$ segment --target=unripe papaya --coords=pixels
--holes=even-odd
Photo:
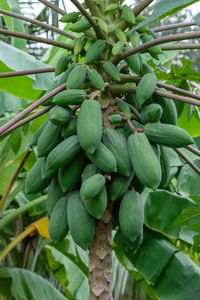
[[[131,128],[130,127],[128,123],[126,121],[123,126],[123,129],[125,137],[128,138],[132,133],[133,135],[133,129]],[[143,127],[143,125],[137,121],[133,120],[131,120],[131,122],[133,125],[135,127],[139,129],[142,129]]]
[[[138,192],[132,191],[127,191],[123,198],[122,199],[120,206],[119,213],[119,219],[120,227],[122,232],[130,241],[134,242],[138,236],[143,230],[144,218],[144,212],[142,200]]]
[[[67,206],[68,198],[66,197],[61,197],[56,204],[50,217],[50,219],[48,229],[52,240],[57,243],[64,239],[68,231],[67,214]]]
[[[82,86],[85,80],[87,72],[85,68],[83,66],[79,65],[77,65],[71,72],[67,80],[67,90],[71,90],[78,89]]]
[[[122,41],[118,41],[113,47],[112,49],[112,53],[114,56],[119,54],[123,52],[124,44]]]
[[[130,34],[130,41],[133,47],[137,47],[139,44],[140,40],[140,36],[138,32],[136,31],[132,31]]]
[[[65,193],[67,192],[73,187],[77,184],[80,179],[81,174],[84,164],[84,158],[85,158],[83,153],[78,154],[80,155],[74,157],[72,161],[68,164],[60,168],[58,172],[58,180],[63,192]]]
[[[73,135],[76,135],[77,123],[77,117],[72,117],[68,123],[62,127],[62,137],[69,137]]]
[[[143,185],[150,188],[154,190],[158,187],[161,181],[161,170],[160,163],[147,138],[144,133],[137,133],[130,135],[128,139],[128,148],[132,163],[135,172],[137,176]]]
[[[101,54],[104,50],[106,47],[106,46],[103,40],[98,40],[96,41],[91,45],[86,53],[84,63],[86,64],[90,64],[94,62],[99,59],[99,58]]]
[[[86,210],[90,215],[97,219],[100,219],[105,211],[107,206],[107,195],[106,188],[105,185],[98,195],[93,198],[87,198],[83,200],[83,203]]]
[[[85,52],[87,52],[90,47],[93,43],[93,40],[89,39],[87,39],[87,40],[84,47]]]
[[[138,101],[142,104],[148,99],[151,97],[154,92],[156,87],[157,79],[154,73],[148,73],[143,76],[138,85],[136,91],[136,96]]]
[[[177,123],[178,116],[176,106],[173,100],[171,99],[166,98],[162,97],[156,95],[155,100],[155,102],[159,104],[162,108],[163,109],[163,113],[161,118],[161,122],[164,123],[174,125],[178,124]]]
[[[141,113],[140,118],[143,124],[145,124],[149,122],[157,122],[159,121],[161,117],[163,112],[162,107],[158,104],[155,103],[145,106]]]
[[[108,31],[108,26],[106,22],[102,19],[101,18],[98,22],[98,24],[101,30],[102,30],[107,33]]]
[[[57,105],[52,108],[49,113],[49,118],[52,123],[56,125],[63,125],[67,123],[70,119],[72,115],[72,109],[68,107],[64,108],[66,107],[59,106]]]
[[[118,68],[111,62],[108,61],[103,64],[103,68],[106,74],[113,79],[117,81],[120,81],[120,74]]]
[[[140,59],[138,53],[134,54],[133,54],[127,57],[126,58],[127,63],[129,67],[134,73],[139,74],[140,72],[141,66]],[[133,47],[126,47],[125,50],[126,51],[133,49]]]
[[[118,40],[124,43],[128,42],[127,41],[125,33],[120,29],[118,27],[115,31],[116,36]]]
[[[30,147],[36,146],[39,138],[43,130],[47,124],[48,120],[44,122],[37,130],[34,134],[32,140],[32,141],[30,145]]]
[[[61,130],[61,127],[54,124],[50,121],[48,121],[41,134],[38,140],[37,145],[38,157],[42,157],[48,155],[49,152],[60,142],[61,138],[60,134]]]
[[[43,157],[43,163],[41,169],[42,179],[50,179],[48,180],[52,179],[52,178],[54,175],[56,171],[54,170],[48,170],[46,164],[46,162],[47,158],[45,157]]]
[[[70,74],[73,69],[74,67],[75,69],[76,63],[72,63],[68,68],[63,74],[60,80],[60,85],[61,85],[66,83],[68,78]]]
[[[72,12],[67,14],[66,14],[59,19],[59,21],[64,23],[75,22],[78,18],[80,13],[78,12]]]
[[[160,146],[161,153],[160,158],[161,167],[162,173],[162,179],[159,188],[163,189],[168,182],[170,175],[170,159],[167,147],[163,146]]]
[[[177,148],[184,147],[188,145],[193,144],[194,142],[192,138],[189,134],[188,132],[181,128],[173,125],[168,124],[152,123],[147,123],[144,127],[144,132],[147,136],[150,141],[169,147]]]
[[[70,193],[67,205],[67,217],[69,229],[72,237],[76,244],[77,244],[86,251],[94,238],[95,230],[95,223],[93,217],[89,215],[85,209],[81,199],[80,195],[81,194],[77,191]]]
[[[131,111],[128,104],[124,101],[121,101],[117,103],[117,105],[120,111],[125,114],[128,118],[129,119],[131,119],[132,113],[131,115]]]
[[[74,32],[83,32],[91,27],[91,25],[89,21],[85,18],[83,18],[78,21],[72,24],[70,24],[69,29],[70,30]]]
[[[72,90],[66,90],[61,92],[55,96],[52,102],[55,104],[61,105],[63,106],[74,105],[78,105],[82,103],[85,99],[85,92],[82,90],[73,89],[75,90],[70,89]]]
[[[114,115],[109,115],[108,118],[110,122],[114,125],[121,124],[122,122],[122,116],[119,114],[112,114]]]
[[[83,49],[85,44],[86,40],[82,38],[78,38],[76,41],[74,49],[74,55],[79,55]]]
[[[112,11],[118,9],[118,4],[116,3],[111,3],[107,5],[105,9],[105,13],[106,12]]]
[[[117,172],[121,175],[129,177],[132,169],[131,162],[129,155],[127,146],[126,141],[122,134],[120,133],[116,130],[112,128],[106,128],[103,133],[103,142],[110,151],[111,151],[115,158],[117,163]]]
[[[96,88],[100,90],[104,91],[105,87],[105,84],[103,79],[99,73],[94,69],[89,69],[87,73],[89,79],[92,85]]]
[[[78,141],[78,139],[76,135],[74,135],[66,139],[57,145],[49,154],[47,158],[47,169],[54,170],[55,170],[69,163],[80,151],[81,150],[80,145]]]
[[[163,52],[160,46],[158,45],[154,45],[156,46],[149,47],[148,50],[151,54],[162,54]],[[145,34],[142,39],[144,44],[145,43],[152,41],[153,39],[154,41],[154,37],[151,36],[153,35]]]
[[[65,71],[66,70],[69,63],[69,58],[65,56],[61,56],[63,57],[59,57],[61,58],[59,59],[55,69],[55,76],[59,75]]]
[[[64,194],[60,186],[56,174],[51,181],[50,185],[48,186],[47,195],[47,206],[48,216],[51,216],[53,210],[56,204],[61,197],[65,195]]]
[[[129,178],[120,175],[118,174],[113,174],[112,177],[111,182],[110,182],[108,187],[109,189],[109,193],[112,201],[114,201],[120,198],[127,190],[132,180],[134,175],[134,171],[133,170]]]
[[[86,152],[87,155],[89,159],[96,167],[105,172],[109,173],[116,172],[117,170],[117,165],[116,160],[114,156],[110,150],[102,143],[101,142],[99,146],[97,149],[94,154],[93,154]]]
[[[133,11],[129,6],[125,5],[122,10],[122,15],[125,20],[130,24],[132,25],[135,24],[135,16]]]
[[[83,182],[80,190],[80,194],[82,198],[82,199],[93,198],[97,196],[101,191],[105,185],[106,181],[105,177],[103,175],[99,174],[95,174]]]
[[[131,94],[128,94],[126,98],[127,102],[133,106],[140,112],[142,110],[142,106],[140,102],[140,100],[139,102],[136,96],[137,95],[133,93],[129,93]]]
[[[54,81],[56,82],[52,82],[54,83],[49,87],[44,95],[48,94],[49,93],[53,90],[60,86],[61,85],[59,81]],[[43,106],[48,106],[52,105],[52,103],[53,97],[50,98],[43,103]]]
[[[85,167],[81,176],[82,180],[82,183],[89,178],[93,176],[98,173],[98,169],[92,164],[87,164]]]
[[[44,158],[38,158],[36,162],[28,174],[26,179],[25,182],[25,193],[29,194],[41,192],[42,191],[49,185],[50,181],[49,179],[42,179],[42,176],[41,169],[44,162]]]
[[[100,143],[102,135],[102,115],[101,108],[99,102],[98,102],[94,100],[86,100],[81,106],[80,111],[78,116],[77,125],[77,134],[79,142],[82,148],[86,151],[92,154],[93,154],[98,147]]]

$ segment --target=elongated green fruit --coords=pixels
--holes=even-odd
[[[133,135],[133,129],[131,128],[130,127],[128,123],[126,121],[123,126],[123,129],[125,137],[128,138],[132,133]],[[139,129],[141,128],[142,130],[143,126],[143,125],[137,121],[133,120],[131,120],[131,122],[133,125],[135,127]]]
[[[47,195],[47,206],[48,216],[52,216],[51,215],[56,204],[61,197],[65,195],[64,194],[60,186],[56,175],[51,181],[50,185],[48,186]]]
[[[82,169],[83,169],[84,162],[84,158],[85,158],[83,153],[80,153],[80,154],[74,157],[72,161],[68,164],[60,168],[58,172],[58,180],[63,192],[65,193],[67,192],[73,187],[77,184],[80,179]]]
[[[47,158],[47,169],[54,170],[55,170],[69,163],[80,151],[81,150],[80,145],[78,141],[78,139],[76,135],[74,135],[66,139],[57,145],[49,154]]]
[[[124,101],[121,101],[117,103],[117,105],[120,111],[124,113],[128,118],[129,119],[131,119],[131,111],[128,104]]]
[[[170,174],[170,159],[167,147],[163,146],[160,146],[160,159],[162,174],[162,179],[159,188],[164,188],[165,186],[168,182]]]
[[[106,128],[103,133],[103,142],[110,151],[111,151],[115,158],[117,163],[117,172],[122,175],[125,176],[129,177],[131,172],[132,167],[125,138],[123,137],[121,133],[116,130],[112,128]]]
[[[134,170],[137,176],[143,185],[150,188],[154,190],[158,187],[161,181],[161,170],[160,163],[147,138],[144,133],[137,133],[129,136],[128,141],[128,146],[129,152]]]
[[[93,217],[89,215],[85,209],[81,199],[79,191],[75,191],[70,194],[67,205],[67,217],[69,229],[72,237],[76,244],[77,244],[86,251],[94,238],[95,230],[95,223]]]
[[[98,40],[96,41],[91,45],[86,53],[85,58],[85,64],[89,64],[94,62],[99,59],[99,58],[101,54],[104,50],[106,47],[106,46],[103,40]]]
[[[87,198],[83,200],[83,203],[86,210],[90,215],[97,219],[100,219],[105,211],[107,206],[107,196],[106,187],[104,186],[100,193],[95,197],[93,198]]]
[[[29,194],[36,193],[43,191],[48,185],[50,181],[49,179],[42,179],[41,169],[44,162],[44,158],[38,158],[36,162],[28,174],[26,179],[25,182],[25,193]]]
[[[55,69],[55,76],[56,76],[64,72],[67,68],[69,62],[69,58],[65,56],[61,56],[63,57],[59,57],[61,58],[59,59]]]
[[[107,33],[108,31],[108,26],[106,22],[102,19],[101,18],[98,22],[98,24],[101,29],[102,30]]]
[[[47,124],[44,128],[38,140],[37,145],[38,157],[42,157],[48,155],[49,152],[59,143],[61,139],[60,135],[61,127],[54,124],[50,121],[49,120]]]
[[[61,85],[66,83],[68,78],[70,74],[73,69],[74,67],[75,69],[76,63],[72,63],[68,68],[63,74],[60,80],[60,85]]]
[[[60,82],[58,81],[54,81],[56,82],[52,82],[54,83],[49,87],[44,95],[48,94],[50,92],[56,88],[60,86]],[[43,106],[50,106],[52,103],[53,97],[50,98],[43,103]]]
[[[92,85],[96,88],[100,90],[104,91],[105,87],[105,84],[103,79],[99,73],[94,69],[89,69],[87,73],[89,79]]]
[[[113,174],[112,177],[110,184],[109,182],[109,188],[108,186],[110,196],[112,201],[114,201],[118,199],[123,196],[123,195],[127,190],[132,180],[134,175],[134,171],[133,170],[129,178],[120,175],[118,174]]]
[[[154,73],[148,73],[143,76],[138,85],[136,91],[136,96],[138,101],[142,104],[148,99],[151,97],[154,92],[156,87],[157,79]]]
[[[33,136],[32,143],[31,141],[30,147],[36,146],[39,138],[43,130],[47,124],[48,120],[44,122],[37,130],[34,134]]]
[[[135,24],[136,20],[135,22],[135,16],[133,11],[129,6],[125,5],[122,10],[122,15],[125,20],[130,24],[132,25]]]
[[[103,68],[106,74],[112,78],[113,79],[117,81],[120,81],[120,73],[117,67],[111,62],[107,61],[107,62],[103,64]]]
[[[141,112],[142,108],[142,106],[140,102],[140,101],[137,100],[136,94],[132,93],[130,93],[126,98],[127,102],[133,106],[140,112]]]
[[[138,74],[140,73],[141,65],[139,56],[136,52],[136,54],[131,55],[126,58],[127,63],[129,68],[135,73]],[[133,49],[133,47],[126,47],[125,50],[126,51]]]
[[[56,171],[57,170],[47,170],[46,163],[47,158],[45,157],[42,158],[44,159],[43,164],[41,168],[42,179],[50,179],[48,180],[52,179],[52,178],[54,175]]]
[[[162,107],[158,104],[155,103],[145,106],[141,113],[140,118],[143,124],[145,124],[149,122],[157,122],[159,121],[161,117],[163,112]]]
[[[51,122],[56,125],[63,125],[67,123],[70,119],[72,115],[72,111],[71,108],[67,107],[56,106],[52,108],[49,113],[49,117]]]
[[[100,174],[96,174],[94,175],[83,182],[83,183],[80,190],[80,194],[82,198],[82,199],[93,198],[97,196],[101,191],[105,185],[106,181],[104,176]]]
[[[69,90],[66,90],[61,92],[55,96],[52,102],[55,104],[61,105],[63,106],[74,105],[78,105],[82,103],[85,99],[85,92],[82,90],[73,89]]]
[[[98,173],[98,169],[92,164],[87,164],[85,167],[81,176],[82,180],[82,185],[84,181],[97,174]]]
[[[112,124],[117,125],[115,124],[120,124],[122,121],[122,116],[119,114],[115,114],[108,116],[108,118]]]
[[[74,89],[79,89],[81,87],[85,80],[87,71],[85,70],[87,69],[80,65],[77,65],[71,72],[67,80],[67,90]]]
[[[62,127],[62,137],[69,137],[73,135],[76,135],[77,123],[77,117],[72,117],[68,123]]]
[[[99,146],[97,149],[94,154],[88,153],[88,152],[86,153],[89,159],[96,167],[105,172],[111,173],[117,171],[117,167],[116,160],[114,156],[110,150],[102,143],[101,142]]]
[[[84,50],[87,52],[90,47],[93,43],[94,41],[90,39],[87,39],[86,44],[85,42]]]
[[[147,123],[144,127],[144,132],[150,141],[169,147],[175,147],[177,148],[186,146],[194,143],[193,139],[191,137],[188,133],[188,132],[181,128],[173,125],[156,123]]]
[[[69,13],[60,18],[59,21],[65,23],[71,22],[75,22],[78,18],[79,16],[79,12],[73,12]]]
[[[112,50],[112,54],[114,55],[117,55],[123,52],[124,44],[124,42],[120,41],[119,41],[113,46]]]
[[[144,212],[142,200],[138,192],[132,191],[127,191],[122,200],[120,205],[119,214],[119,219],[120,227],[122,232],[130,241],[134,242],[139,234],[141,233],[143,229],[144,219]]]
[[[118,4],[116,3],[110,3],[112,4],[108,4],[106,7],[105,12],[111,11],[117,9],[118,8]]]
[[[133,47],[137,47],[139,44],[140,40],[140,36],[138,32],[136,31],[132,31],[130,34],[130,41]]]
[[[120,29],[118,27],[115,31],[116,36],[118,40],[124,43],[128,42],[127,41],[125,33]]]
[[[77,134],[79,142],[82,148],[86,151],[93,154],[98,147],[100,143],[102,135],[102,115],[101,108],[99,102],[98,102],[94,100],[86,100],[81,106],[80,111],[78,116],[77,125]]]
[[[76,41],[74,49],[74,55],[79,55],[83,49],[85,44],[86,40],[82,38],[78,38]]]
[[[74,32],[82,32],[90,28],[91,26],[90,22],[87,22],[89,21],[85,18],[83,18],[78,21],[74,23],[69,26],[69,30],[73,31]]]
[[[148,49],[149,52],[155,54],[162,54],[163,52],[160,46],[156,45],[157,46],[153,46],[149,48]],[[142,39],[144,44],[145,43],[146,43],[151,41],[155,39],[151,36],[153,35],[145,34]]]
[[[68,198],[66,197],[61,197],[56,204],[50,217],[50,219],[48,227],[49,233],[52,240],[57,243],[64,239],[68,231],[67,214],[67,206]]]
[[[172,99],[168,99],[163,97],[160,97],[156,96],[155,98],[155,102],[156,102],[162,107],[163,111],[162,117],[161,118],[161,122],[164,123],[174,125],[178,124],[177,123],[178,116],[176,106],[173,100]]]

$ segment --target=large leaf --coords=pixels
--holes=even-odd
[[[195,109],[190,120],[188,121],[187,105],[185,105],[183,111],[178,119],[177,126],[181,127],[187,131],[192,137],[196,137],[200,136],[200,128],[199,123],[200,125],[200,119],[199,117],[200,113],[198,109],[199,108],[195,108]]]
[[[21,20],[4,15],[3,16],[4,19],[8,29],[18,32],[25,32],[25,30],[23,22]],[[19,0],[1,0],[0,4],[0,8],[19,14],[21,14],[20,11]],[[13,46],[24,51],[26,50],[26,41],[25,39],[21,39],[14,37],[11,38],[12,44]]]
[[[40,299],[43,300],[66,300],[66,298],[50,283],[45,279],[35,273],[31,272],[27,270],[15,268],[2,268],[0,271],[0,293],[10,297],[14,297],[15,299],[26,300]]]
[[[156,21],[164,18],[179,11],[183,8],[188,6],[199,1],[200,0],[160,0],[154,5],[154,9],[152,14],[145,20],[137,25],[134,29],[138,29],[144,26],[145,25],[152,23]]]
[[[28,102],[5,92],[4,91],[0,91],[0,115],[5,113],[6,112],[12,112],[17,113],[20,109],[26,105],[27,105]]]

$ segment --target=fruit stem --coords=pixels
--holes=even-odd
[[[191,44],[182,44],[166,45],[161,45],[161,49],[165,51],[172,50],[186,50],[195,49],[197,49],[195,50],[200,49],[200,43],[195,44],[195,43]]]
[[[39,0],[40,2],[49,7],[53,10],[57,12],[58,14],[62,15],[66,15],[67,13],[63,10],[58,7],[50,2],[51,1],[43,0]]]
[[[181,22],[183,23],[170,24],[170,25],[155,27],[151,29],[155,32],[160,32],[173,29],[184,27],[192,26],[196,26],[197,25],[193,22]]]
[[[134,11],[135,16],[137,16],[147,7],[155,0],[145,0],[143,1],[135,7],[134,7],[133,11]]]
[[[85,0],[85,2],[87,5],[92,15],[97,17],[100,18],[102,17],[100,11],[95,5],[93,2],[94,1],[89,0]]]
[[[0,78],[4,78],[11,77],[21,76],[33,74],[38,74],[43,73],[54,72],[55,70],[55,68],[53,67],[47,67],[49,68],[33,69],[20,71],[12,72],[0,73]]]
[[[187,149],[195,154],[200,157],[200,151],[192,146],[190,145],[185,147],[187,148],[185,149]]]
[[[189,159],[177,148],[172,149],[182,158],[186,161],[187,164],[191,166],[196,173],[200,175],[200,169]]]

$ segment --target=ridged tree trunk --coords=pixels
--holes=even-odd
[[[108,203],[107,209],[103,215],[101,219],[96,222],[96,230],[95,237],[93,241],[89,247],[89,274],[90,296],[90,300],[113,300],[111,288],[112,278],[112,252],[111,248],[112,244],[112,203],[111,199]]]

